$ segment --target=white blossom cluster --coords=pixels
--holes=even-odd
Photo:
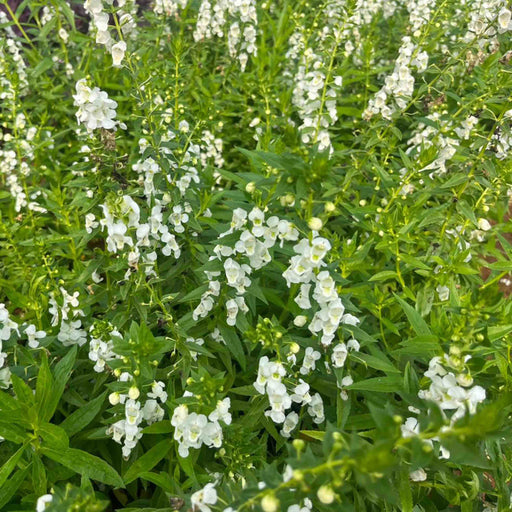
[[[463,39],[466,42],[476,41],[480,48],[485,49],[487,46],[490,52],[498,46],[497,35],[498,35],[512,30],[512,13],[509,7],[507,0],[475,0],[471,5],[470,20],[467,27],[467,31]]]
[[[287,415],[286,411],[292,407],[292,403],[296,403],[300,406],[308,406],[307,410],[315,423],[319,424],[325,421],[323,401],[319,393],[315,393],[312,397],[309,392],[310,386],[303,379],[299,379],[298,385],[294,386],[291,395],[283,381],[287,376],[286,369],[282,363],[270,360],[266,355],[259,359],[258,375],[254,386],[260,394],[266,394],[271,408],[264,413],[276,424],[283,424],[281,434],[285,437],[290,437],[291,433],[299,423],[299,417],[297,413],[291,410]],[[316,361],[321,357],[320,353],[308,347],[305,352],[302,369],[314,370]]]
[[[222,38],[227,28],[229,54],[234,58],[238,57],[243,72],[251,55],[255,56],[257,52],[256,40],[258,19],[255,0],[202,0],[200,5],[195,29],[193,34],[195,41],[199,41],[212,38],[214,36]]]
[[[129,278],[132,270],[137,270],[141,265],[147,275],[156,275],[155,268],[158,250],[165,256],[181,257],[181,250],[176,237],[184,233],[193,212],[192,207],[188,201],[172,202],[170,191],[177,189],[182,197],[188,192],[193,196],[196,192],[190,189],[191,185],[200,183],[198,165],[206,164],[212,159],[217,166],[222,164],[222,141],[205,135],[204,145],[189,144],[178,160],[166,144],[177,136],[170,129],[161,138],[162,145],[158,150],[158,161],[165,160],[170,169],[167,174],[153,157],[142,158],[131,167],[137,173],[147,201],[147,207],[141,206],[131,197],[127,195],[111,199],[101,205],[103,217],[98,221],[93,213],[88,213],[85,217],[85,230],[90,233],[99,226],[107,232],[106,244],[109,252],[126,254],[129,267],[124,278]],[[139,150],[142,155],[150,145],[146,139],[139,139]],[[155,184],[156,175],[163,176],[165,180],[164,189],[160,190]],[[212,215],[208,210],[204,210],[203,216]]]
[[[164,383],[160,381],[154,381],[151,388],[151,392],[147,393],[148,398],[145,402],[143,407],[139,400],[140,392],[136,386],[130,387],[128,394],[115,392],[110,395],[109,399],[112,405],[124,404],[125,408],[124,413],[124,419],[118,421],[111,425],[106,431],[107,435],[112,435],[114,441],[123,445],[122,449],[123,457],[128,458],[131,452],[142,436],[142,429],[140,425],[144,420],[149,425],[155,422],[163,420],[164,415],[164,411],[157,401],[160,401],[163,405],[167,400],[168,396],[166,392]],[[124,382],[130,382],[133,378],[128,372],[124,372],[119,375],[119,381]]]
[[[295,254],[290,260],[290,264],[283,274],[289,288],[293,284],[300,284],[300,290],[294,301],[304,310],[309,310],[313,308],[311,299],[321,308],[315,312],[308,328],[314,334],[322,333],[320,340],[323,346],[331,345],[340,323],[355,325],[360,322],[356,317],[350,314],[345,314],[345,309],[342,302],[337,293],[335,281],[327,270],[320,270],[327,264],[323,261],[331,247],[330,242],[326,239],[315,235],[311,241],[305,238],[293,247]],[[294,321],[300,327],[308,320],[303,314]]]
[[[77,345],[81,346],[85,344],[87,340],[87,333],[82,327],[82,322],[80,318],[85,316],[83,310],[79,308],[79,292],[74,292],[72,296],[62,287],[59,288],[62,296],[58,302],[53,292],[50,293],[49,303],[50,305],[49,312],[52,316],[51,325],[54,326],[60,325],[57,339],[65,346]]]
[[[469,373],[465,372],[456,373],[446,370],[445,366],[452,367],[457,363],[446,353],[443,357],[436,356],[429,363],[429,369],[423,374],[431,380],[430,387],[426,390],[420,390],[418,394],[419,398],[437,403],[446,419],[445,411],[454,411],[448,419],[450,426],[442,427],[443,432],[447,430],[458,420],[462,418],[466,413],[475,414],[478,405],[486,399],[486,390],[480,386],[472,386],[473,380]],[[403,437],[412,437],[420,434],[420,428],[419,421],[413,417],[409,417],[401,427]],[[416,481],[423,481],[427,477],[425,471],[421,468],[411,474],[411,480]],[[440,458],[446,459],[450,458],[450,452],[440,444]],[[440,441],[438,436],[424,439],[424,443],[433,447],[433,441]],[[410,411],[416,413],[421,412],[413,407],[409,407]],[[471,357],[466,356],[464,363]]]
[[[205,487],[192,494],[191,501],[192,509],[202,512],[211,512],[209,505],[216,505],[218,498],[214,483],[208,483]]]
[[[218,168],[222,168],[224,164],[224,160],[222,155],[223,147],[223,142],[221,138],[215,137],[211,131],[205,130],[202,134],[202,141],[203,145],[200,157],[203,168],[206,167],[209,161],[213,160],[214,166]]]
[[[7,357],[7,353],[3,352],[3,341],[8,341],[10,338],[13,330],[19,334],[18,328],[18,324],[11,319],[8,311],[3,303],[0,303],[0,367],[1,369],[4,365]]]
[[[112,56],[113,64],[116,68],[120,66],[126,51],[127,45],[124,39],[115,42],[111,34],[109,27],[109,13],[104,11],[103,0],[85,0],[84,5],[85,10],[91,17],[91,30],[96,30],[96,42],[105,46]],[[136,10],[136,6],[133,0],[129,1],[125,0],[117,0],[117,11],[115,16],[118,16],[120,29],[123,37],[132,36],[136,34],[136,23],[134,17]],[[112,8],[113,4],[113,0],[104,0]]]
[[[215,260],[222,261],[226,285],[235,290],[237,295],[226,302],[228,325],[235,325],[238,311],[247,312],[247,307],[243,296],[251,283],[250,274],[268,264],[272,259],[269,251],[279,239],[281,245],[286,241],[293,241],[298,239],[298,232],[291,222],[272,216],[265,220],[265,213],[256,206],[250,213],[240,208],[236,208],[233,212],[230,228],[226,232],[219,234],[219,239],[234,233],[240,234],[233,247],[227,245],[217,244],[214,249],[215,255],[210,256],[210,261]],[[199,304],[192,313],[195,320],[206,317],[215,305],[215,297],[220,296],[221,282],[217,279],[221,274],[221,271],[204,271],[209,283],[209,288],[202,296]],[[236,260],[241,258],[241,262]]]
[[[163,223],[163,209],[166,205],[166,201],[156,201],[145,222],[140,222],[140,207],[130,196],[124,195],[121,200],[110,205],[106,203],[102,205],[104,216],[99,222],[102,227],[107,229],[107,249],[114,253],[124,251],[126,246],[129,250],[127,257],[129,267],[136,269],[141,261],[147,275],[156,275],[153,268],[157,259],[156,247],[158,246],[166,257],[172,255],[178,258],[181,252],[174,234],[170,232],[169,226]],[[192,209],[186,202],[184,206],[178,205],[174,206],[169,217],[170,224],[175,233],[181,233],[185,230],[183,225],[188,221],[188,214]],[[126,277],[130,276],[130,269],[127,269]]]
[[[395,63],[393,72],[385,78],[385,85],[376,93],[374,98],[370,99],[368,106],[363,114],[364,119],[368,119],[375,115],[380,114],[385,119],[391,119],[391,117],[397,110],[406,108],[408,102],[412,96],[414,89],[415,79],[410,70],[414,68],[421,73],[427,69],[428,61],[428,55],[426,51],[419,51],[417,46],[409,36],[402,37],[402,44],[399,50],[399,55]]]
[[[184,404],[178,406],[174,410],[171,422],[175,429],[174,438],[179,443],[178,452],[181,457],[188,457],[190,448],[199,449],[203,443],[208,447],[213,447],[218,448],[222,446],[223,436],[222,428],[219,422],[223,422],[226,426],[231,424],[230,401],[229,397],[218,401],[216,407],[208,416],[194,412],[189,412],[188,406]],[[190,396],[187,392],[184,396]]]
[[[428,371],[425,372],[425,376],[431,380],[431,386],[426,390],[420,390],[418,396],[423,399],[435,402],[442,411],[455,411],[451,414],[450,421],[451,424],[464,416],[467,410],[471,415],[476,412],[477,405],[485,400],[486,396],[485,389],[480,386],[472,386],[473,380],[471,376],[467,373],[460,373],[456,374],[445,369],[446,365],[451,366],[452,364],[449,356],[445,354],[443,358],[439,357],[435,357],[430,361]],[[464,363],[471,357],[466,356]]]
[[[121,334],[113,327],[108,334],[109,335],[104,334],[96,336],[94,335],[95,329],[93,325],[89,330],[91,335],[89,343],[89,359],[95,363],[94,370],[99,373],[105,371],[106,364],[113,359],[117,359],[121,356],[117,355],[114,350],[114,343],[112,339],[114,337],[120,338]]]
[[[175,16],[179,14],[180,10],[185,8],[189,0],[155,0],[153,7],[154,12],[159,15],[165,14],[167,16]]]
[[[302,121],[299,131],[301,132],[301,138],[304,143],[318,143],[320,151],[328,150],[332,151],[332,147],[328,128],[338,120],[336,98],[342,85],[342,76],[331,77],[325,67],[321,58],[309,49],[303,52],[301,61],[294,79],[294,86],[292,100]],[[339,44],[336,39],[335,45]]]
[[[20,337],[20,327],[24,328],[24,333],[27,340],[27,344],[29,348],[35,349],[39,347],[39,340],[46,337],[46,332],[42,330],[38,330],[34,324],[25,324],[21,326],[16,322],[10,318],[10,315],[4,303],[0,303],[0,369],[4,366],[7,355],[7,353],[3,351],[3,342],[9,340],[14,331]],[[2,376],[0,380],[4,380]]]
[[[303,143],[318,143],[320,151],[327,150],[332,151],[329,129],[338,119],[336,100],[340,93],[343,82],[342,77],[330,72],[325,64],[340,45],[344,45],[345,54],[349,56],[361,48],[361,28],[365,25],[369,25],[376,14],[381,12],[385,20],[397,9],[397,2],[393,0],[358,0],[353,9],[349,8],[345,0],[330,0],[322,11],[322,29],[311,31],[300,25],[290,38],[290,45],[286,54],[285,77],[292,77],[290,84],[293,88],[292,101],[302,122],[299,128]],[[354,57],[358,66],[363,61]]]
[[[22,56],[22,47],[20,41],[13,32],[9,20],[4,12],[0,11],[0,21],[2,36],[0,40],[0,99],[7,112],[9,109],[13,114],[12,124],[8,127],[4,124],[5,131],[0,128],[0,174],[5,177],[4,185],[15,200],[14,211],[19,212],[25,208],[40,213],[48,211],[38,203],[37,198],[44,193],[40,190],[36,190],[29,194],[27,181],[31,172],[31,163],[34,158],[34,143],[38,130],[27,121],[21,101],[28,90],[26,64]],[[41,133],[47,135],[46,131]]]
[[[28,90],[29,85],[27,79],[27,66],[22,56],[23,50],[20,40],[16,36],[11,26],[10,21],[5,12],[0,11],[0,21],[2,36],[0,39],[0,100],[14,100],[16,94],[24,95]],[[11,72],[7,72],[11,62],[14,64],[14,72],[17,84],[14,86],[10,79]]]
[[[407,143],[409,147],[406,152],[413,160],[418,161],[422,160],[423,155],[428,154],[430,161],[427,163],[423,161],[419,165],[419,172],[430,171],[429,176],[431,179],[436,175],[446,174],[447,170],[447,163],[454,157],[461,142],[470,139],[479,119],[472,115],[470,115],[462,120],[459,124],[455,124],[452,120],[445,119],[439,112],[435,112],[426,116],[425,118],[432,122],[428,124],[420,122]],[[406,169],[402,169],[400,174],[405,174]],[[404,190],[404,194],[413,190]],[[433,149],[437,150],[433,155]]]
[[[74,101],[74,105],[78,107],[76,114],[78,124],[84,124],[89,132],[101,128],[108,130],[115,129],[119,126],[126,130],[126,125],[115,120],[116,114],[117,102],[109,98],[107,93],[94,86],[92,90],[87,84],[86,79],[79,79],[76,84],[76,94],[73,95]]]

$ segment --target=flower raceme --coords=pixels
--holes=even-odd
[[[117,102],[109,98],[105,91],[101,91],[98,87],[90,88],[87,84],[86,79],[80,79],[76,84],[76,94],[73,95],[74,101],[74,105],[78,107],[76,115],[79,124],[84,124],[89,132],[102,128],[107,130],[116,129],[118,126],[126,130],[126,124],[115,121],[116,115]]]

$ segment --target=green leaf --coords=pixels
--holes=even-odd
[[[77,351],[77,347],[76,345],[56,364],[54,371],[54,389],[48,404],[48,409],[49,419],[52,417],[56,409],[72,371],[75,362]]]
[[[54,394],[53,379],[48,363],[47,354],[43,350],[41,358],[41,364],[38,375],[36,385],[35,398],[39,421],[42,422],[48,421],[52,416],[54,411],[51,408],[52,395]]]
[[[379,377],[367,379],[362,381],[356,382],[349,386],[347,386],[347,389],[363,391],[384,392],[399,392],[402,387],[402,378],[399,376],[391,376],[387,377]]]
[[[325,437],[326,432],[324,431],[306,430],[302,430],[301,429],[300,434],[315,440],[323,441]]]
[[[47,423],[40,424],[38,428],[37,433],[41,436],[44,441],[45,446],[57,450],[63,449],[67,449],[69,445],[69,439],[67,434],[65,430],[59,426],[46,422]]]
[[[81,475],[83,475],[91,479],[116,487],[124,487],[124,482],[118,473],[105,461],[95,456],[81,450],[70,448],[62,450],[56,450],[44,447],[41,450],[44,455],[51,459]]]
[[[400,373],[400,370],[394,367],[390,361],[384,356],[377,357],[373,355],[367,354],[362,352],[358,353],[351,353],[351,358],[363,362],[368,366],[375,369],[380,370],[386,373]]]
[[[400,472],[400,476],[399,491],[401,503],[401,512],[413,512],[413,499],[411,489],[411,484],[408,470],[404,468]]]
[[[24,452],[27,446],[23,446],[17,450],[2,466],[0,469],[0,490],[4,484],[9,476],[15,468],[17,464]]]
[[[11,376],[11,380],[13,388],[18,400],[26,407],[31,407],[35,404],[34,395],[32,389],[27,385],[25,381],[13,373]]]
[[[167,472],[162,472],[158,474],[151,472],[146,472],[139,474],[139,478],[153,483],[159,487],[166,492],[170,493],[174,493],[176,489],[170,476]]]
[[[220,325],[219,328],[222,336],[226,342],[228,348],[244,370],[245,370],[246,366],[246,359],[242,344],[234,328]]]
[[[4,485],[0,487],[0,510],[2,510],[5,505],[9,503],[9,502],[23,482],[30,466],[28,466],[21,470],[17,471],[12,478],[9,479]]]
[[[378,272],[378,273],[372,276],[369,280],[370,282],[379,281],[384,281],[390,279],[397,279],[398,275],[395,271],[386,270],[384,271]]]
[[[130,483],[137,478],[141,473],[148,472],[159,462],[166,457],[172,446],[170,440],[166,439],[161,441],[153,447],[133,463],[125,474],[123,478],[126,484]]]
[[[104,393],[87,403],[82,407],[79,408],[66,418],[60,425],[70,437],[71,437],[86,427],[100,411],[103,405],[107,392]]]
[[[174,428],[171,424],[169,420],[164,420],[157,422],[144,428],[142,432],[144,434],[165,434],[173,432]]]
[[[393,294],[399,303],[406,314],[410,324],[413,328],[417,335],[422,336],[429,335],[433,335],[430,329],[425,321],[417,311],[411,306],[397,295]]]
[[[6,439],[15,443],[20,444],[27,440],[29,436],[27,432],[18,426],[12,423],[12,419],[10,420],[0,420],[0,436]]]
[[[488,327],[487,332],[488,337],[491,342],[495,341],[502,338],[511,332],[512,332],[512,323],[507,325],[503,325],[493,326]]]

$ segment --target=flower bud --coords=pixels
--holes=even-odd
[[[324,485],[319,488],[317,492],[318,499],[319,499],[321,503],[326,504],[332,504],[335,498],[335,494],[332,488],[329,486]]]
[[[264,512],[276,512],[279,508],[279,500],[272,494],[267,494],[262,500],[261,502],[261,506]]]
[[[320,218],[316,217],[313,217],[309,220],[308,225],[311,230],[319,231],[322,228],[323,224],[322,220]]]
[[[307,320],[307,317],[303,315],[298,315],[300,316],[295,317],[294,321],[294,325],[297,327],[302,327],[306,324]]]
[[[109,395],[109,400],[110,404],[114,406],[118,404],[120,401],[120,395],[118,392],[114,392]]]
[[[136,386],[132,386],[130,389],[128,394],[130,399],[135,400],[137,400],[140,395],[140,391],[139,390]]]
[[[325,212],[330,213],[334,212],[336,208],[334,203],[330,201],[329,200],[326,204],[325,202],[324,208]]]

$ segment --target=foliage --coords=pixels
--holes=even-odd
[[[407,0],[213,1],[159,0],[140,5],[132,1],[23,1],[15,11],[7,0],[0,2],[0,257],[0,509],[7,511],[279,511],[498,511],[510,509],[512,384],[510,355],[512,324],[509,202],[512,188],[511,7],[506,0]]]

